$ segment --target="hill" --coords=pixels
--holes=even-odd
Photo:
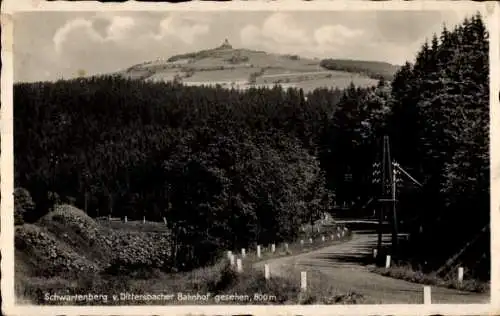
[[[171,81],[176,80],[188,85],[212,85],[217,84],[228,88],[245,89],[253,86],[264,87],[271,87],[278,84],[285,88],[292,87],[302,88],[306,92],[319,88],[346,88],[352,81],[355,85],[364,87],[375,85],[380,77],[390,80],[399,67],[390,64],[378,62],[337,60],[333,59],[322,60],[305,58],[295,55],[281,55],[246,49],[235,49],[226,40],[222,45],[216,48],[172,56],[167,59],[158,59],[133,66],[117,74],[129,78],[157,81]]]

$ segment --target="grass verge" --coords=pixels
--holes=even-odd
[[[373,272],[389,277],[405,280],[414,283],[437,286],[471,292],[484,293],[488,292],[490,288],[489,284],[485,282],[473,279],[465,279],[461,282],[458,282],[457,276],[453,274],[446,278],[442,278],[434,273],[424,273],[421,271],[414,269],[410,264],[397,264],[389,268],[381,267],[377,267],[373,269]]]
[[[142,276],[107,276],[102,274],[84,275],[77,279],[51,278],[52,279],[34,278],[20,279],[16,284],[16,294],[21,299],[17,302],[47,305],[183,305],[204,304],[208,305],[219,304],[243,305],[251,304],[358,304],[367,302],[363,295],[356,293],[341,293],[325,281],[320,272],[311,272],[308,277],[308,288],[304,291],[300,291],[300,273],[296,271],[291,271],[285,275],[292,276],[287,278],[275,277],[266,280],[262,272],[249,268],[240,273],[235,272],[225,259],[212,266],[194,270],[187,273],[167,274],[156,271],[150,271]],[[89,299],[92,294],[93,298]]]

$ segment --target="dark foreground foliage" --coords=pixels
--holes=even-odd
[[[14,92],[15,185],[29,190],[34,203],[18,212],[26,222],[33,222],[45,214],[56,200],[74,204],[93,217],[107,215],[159,221],[165,216],[175,244],[173,254],[177,263],[190,268],[213,262],[217,249],[234,249],[295,238],[301,224],[316,220],[320,213],[331,208],[333,199],[339,204],[365,201],[372,197],[375,189],[371,183],[372,163],[378,158],[382,135],[390,135],[393,157],[424,185],[420,190],[405,181],[398,190],[400,217],[412,234],[409,243],[397,257],[427,263],[426,269],[437,269],[449,258],[461,251],[489,222],[488,81],[488,36],[481,18],[475,15],[452,30],[446,30],[421,47],[414,65],[407,63],[398,72],[390,84],[381,80],[377,87],[359,89],[352,85],[344,91],[319,89],[305,96],[301,90],[276,88],[239,91],[205,87],[187,87],[174,83],[149,83],[108,76],[47,83],[15,84]],[[470,246],[458,259],[472,271],[489,271],[489,234],[487,229],[482,241]],[[490,278],[488,273],[479,273],[477,277]]]

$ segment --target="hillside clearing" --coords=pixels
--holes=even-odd
[[[263,87],[271,87],[276,84],[286,87],[302,88],[306,92],[319,88],[346,88],[351,82],[358,86],[365,87],[376,85],[378,80],[373,79],[373,74],[379,72],[384,76],[388,76],[396,71],[397,67],[384,63],[348,61],[340,60],[338,65],[330,59],[326,65],[330,68],[325,68],[320,60],[304,58],[294,55],[281,55],[245,49],[235,49],[221,46],[219,48],[173,56],[168,59],[160,59],[133,66],[124,71],[117,73],[128,78],[139,78],[152,81],[170,81],[177,79],[188,85],[214,85],[219,84],[226,88],[247,89],[254,86]],[[346,65],[350,68],[347,72],[342,69]]]

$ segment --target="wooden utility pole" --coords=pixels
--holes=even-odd
[[[397,172],[395,168],[393,168],[392,171],[392,193],[393,215],[393,219],[392,242],[393,253],[395,253],[397,249],[398,243],[398,227],[397,206],[396,192],[397,176]],[[397,163],[392,163],[391,166],[392,168]]]
[[[381,189],[380,196],[378,200],[380,202],[378,232],[378,240],[377,245],[378,253],[381,253],[383,225],[385,215],[391,213],[391,205],[392,207],[392,242],[393,252],[396,250],[398,241],[397,211],[396,189],[397,175],[393,170],[394,165],[391,159],[390,150],[389,137],[384,135],[381,166],[381,177],[380,181],[381,185]]]

